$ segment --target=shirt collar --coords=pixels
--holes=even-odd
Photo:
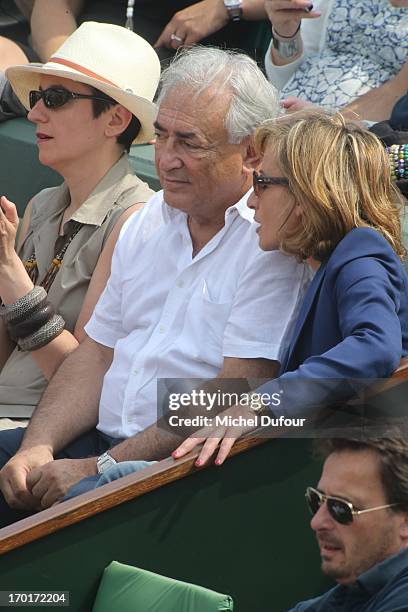
[[[408,567],[408,548],[405,549],[395,554],[374,566],[359,576],[355,584],[369,593],[373,594],[379,591],[402,571]]]
[[[228,225],[237,214],[251,223],[253,223],[254,211],[247,206],[247,202],[249,197],[252,192],[252,188],[242,196],[238,202],[226,209],[225,214],[225,224]],[[162,190],[162,195],[165,206],[165,216],[168,221],[172,220],[178,217],[186,223],[187,219],[187,214],[175,208],[170,206],[165,202]]]
[[[236,204],[232,206],[227,209],[225,219],[227,219],[227,214],[230,214],[229,211],[237,211],[241,217],[252,223],[254,218],[254,210],[250,209],[247,204],[249,196],[250,196],[253,190],[252,188],[242,196],[242,197]]]
[[[113,204],[124,190],[123,179],[129,175],[129,188],[131,185],[134,174],[129,164],[127,155],[123,154],[117,162],[110,169],[99,182],[85,201],[73,214],[70,219],[85,224],[99,226],[102,224]]]

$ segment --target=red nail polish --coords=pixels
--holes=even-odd
[[[217,458],[215,461],[216,466],[217,465],[221,465],[222,461],[221,463],[221,460]]]
[[[201,460],[196,460],[195,464],[198,468],[199,467],[203,464],[203,461]]]

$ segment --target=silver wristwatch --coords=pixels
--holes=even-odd
[[[242,0],[223,0],[224,5],[228,13],[229,19],[234,22],[240,21],[242,17],[242,11],[243,13],[242,4]]]
[[[276,33],[273,26],[272,28],[272,43],[273,47],[276,51],[280,57],[284,58],[289,60],[295,56],[301,53],[302,47],[302,43],[300,35],[299,28],[296,32],[293,37],[284,37]]]
[[[103,474],[105,472],[114,465],[118,463],[117,462],[108,452],[105,452],[97,458],[97,465],[96,463],[98,475],[99,474]]]

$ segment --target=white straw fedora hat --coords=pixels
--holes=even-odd
[[[39,89],[41,75],[50,75],[62,77],[90,85],[105,93],[132,112],[141,122],[141,130],[134,143],[148,142],[154,135],[153,124],[157,111],[153,101],[160,76],[160,64],[157,54],[148,42],[133,32],[121,26],[94,22],[84,22],[61,46],[45,64],[32,63],[8,68],[6,74],[15,93],[25,107],[29,110],[29,91]]]

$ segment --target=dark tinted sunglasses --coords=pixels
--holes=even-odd
[[[308,507],[313,516],[316,514],[322,504],[327,503],[327,508],[332,518],[337,522],[344,525],[351,524],[354,516],[398,505],[397,503],[383,505],[362,510],[358,510],[354,508],[352,503],[346,500],[336,497],[326,495],[309,486],[306,490],[305,496]]]
[[[289,182],[286,178],[282,177],[271,177],[260,174],[253,170],[253,187],[255,195],[259,196],[266,187],[273,185],[281,185],[288,186]]]
[[[60,87],[51,87],[44,90],[33,90],[29,92],[29,104],[31,109],[42,99],[46,108],[53,109],[64,106],[68,102],[75,99],[88,99],[99,100],[113,104],[117,104],[113,100],[112,103],[109,99],[93,95],[90,95],[75,93]]]

